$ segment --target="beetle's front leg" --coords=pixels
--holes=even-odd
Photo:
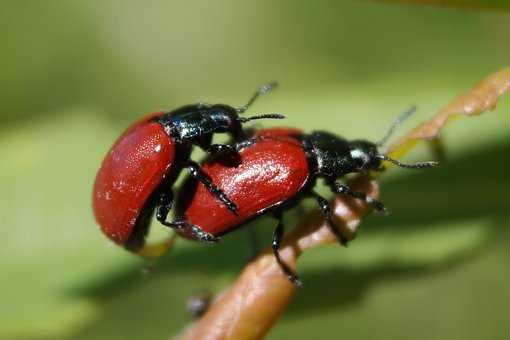
[[[383,203],[370,196],[367,196],[365,193],[357,191],[353,191],[346,185],[336,182],[331,182],[327,184],[329,184],[330,188],[334,193],[347,195],[352,197],[363,201],[368,204],[374,206],[372,207],[377,211],[386,215],[387,211]]]
[[[196,143],[202,150],[210,155],[215,159],[238,160],[239,156],[237,149],[234,145],[222,144],[211,144],[212,138],[209,136],[206,137],[202,136]]]
[[[206,187],[208,191],[225,205],[231,212],[237,216],[238,214],[237,209],[238,211],[237,205],[229,199],[227,195],[210,180],[207,174],[205,174],[197,163],[193,161],[189,161],[187,166],[191,176],[195,179],[199,181]]]

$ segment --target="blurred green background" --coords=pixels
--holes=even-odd
[[[233,281],[244,265],[248,250],[245,233],[235,233],[213,248],[180,240],[173,251],[154,263],[142,261],[116,247],[101,235],[91,213],[91,186],[101,160],[115,138],[132,121],[144,113],[200,101],[243,104],[259,84],[273,79],[280,80],[280,89],[258,101],[249,112],[284,112],[288,117],[285,122],[270,123],[312,129],[327,129],[349,137],[380,138],[394,117],[414,103],[420,111],[398,131],[405,132],[486,75],[510,64],[510,14],[387,4],[359,1],[267,1],[247,2],[222,0],[214,2],[202,1],[5,1],[0,16],[1,53],[0,84],[0,213],[2,244],[0,251],[0,339],[165,339],[177,333],[190,321],[183,307],[187,297],[201,288],[217,292]],[[268,338],[423,339],[509,339],[508,314],[510,303],[510,205],[508,200],[510,152],[510,100],[506,97],[493,113],[459,121],[444,133],[449,159],[437,170],[416,172],[394,169],[381,177],[382,199],[392,213],[387,217],[368,217],[356,239],[347,250],[332,246],[312,251],[303,256],[298,269],[306,284]],[[269,244],[274,220],[264,218],[252,224],[262,244]],[[424,146],[405,158],[425,160],[432,156]],[[296,210],[285,215],[289,226],[300,218]],[[155,224],[156,237],[164,237],[166,230]],[[313,209],[313,202],[304,202],[307,209]]]

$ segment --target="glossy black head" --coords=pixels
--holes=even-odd
[[[241,126],[242,124],[252,120],[263,119],[281,119],[285,118],[285,115],[273,113],[269,114],[264,114],[247,117],[241,117],[239,115],[245,107],[240,108],[236,108],[223,104],[216,104],[211,106],[207,115],[207,116],[212,122],[211,126],[214,128],[214,132],[231,132],[235,134],[241,130]],[[241,137],[240,135],[235,137]]]
[[[352,163],[352,167],[355,172],[363,172],[380,169],[382,161],[376,144],[368,141],[362,140],[357,140],[349,142],[350,154],[350,158]]]
[[[236,132],[241,131],[241,123],[238,110],[231,106],[223,104],[213,104],[209,109],[207,113],[205,113],[204,121],[210,120],[209,124],[214,132]]]

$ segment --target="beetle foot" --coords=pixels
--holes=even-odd
[[[211,234],[204,231],[198,226],[191,223],[185,220],[179,220],[177,221],[168,222],[166,221],[159,221],[164,225],[173,228],[175,231],[183,236],[188,237],[201,242],[206,243],[216,243],[221,239],[218,237],[216,237]]]
[[[211,234],[204,231],[197,226],[193,225],[192,225],[190,229],[190,231],[193,237],[199,241],[203,243],[208,243],[210,244],[218,242],[221,239],[218,237],[216,237]]]
[[[383,203],[377,200],[370,196],[366,196],[365,202],[369,204],[374,208],[376,212],[382,215],[386,215],[389,213]]]
[[[303,286],[303,282],[297,275],[283,271],[282,270],[282,274],[284,274],[287,278],[291,284],[292,284],[297,288],[302,288]]]

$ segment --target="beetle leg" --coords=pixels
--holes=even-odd
[[[156,218],[162,225],[178,230],[184,230],[188,229],[192,231],[194,237],[196,233],[193,232],[193,225],[185,221],[167,221],[167,218],[173,204],[173,195],[172,191],[167,193],[161,193],[159,199],[159,203],[156,210]],[[199,237],[196,238],[199,239]]]
[[[223,203],[234,215],[238,216],[237,209],[237,205],[229,199],[225,193],[213,183],[212,183],[207,174],[204,173],[196,162],[192,161],[188,161],[188,165],[187,166],[191,176],[202,183],[206,187],[210,193]]]
[[[200,147],[203,151],[207,153],[214,159],[232,161],[236,163],[236,166],[239,162],[239,154],[237,149],[235,145],[221,144],[211,144],[212,137],[208,136],[202,136],[196,141],[196,145]]]
[[[204,231],[200,228],[186,221],[177,221],[173,223],[178,223],[181,227],[187,229],[188,232],[191,237],[203,243],[215,243],[219,241],[221,239],[218,237],[216,237],[211,234]]]
[[[232,145],[226,144],[209,144],[205,141],[199,144],[200,148],[207,153],[209,153],[213,157],[222,159],[229,159],[239,161],[239,151],[255,143],[257,139],[253,138],[240,138],[239,141]]]
[[[273,253],[275,257],[278,264],[284,273],[293,284],[298,287],[302,286],[302,283],[297,274],[293,272],[293,270],[289,268],[287,264],[281,259],[279,252],[281,241],[283,237],[284,232],[284,228],[281,214],[275,214],[275,217],[278,221],[277,227],[275,229],[273,234],[272,247]]]
[[[209,152],[213,157],[218,157],[220,161],[227,161],[229,166],[237,166],[241,163],[241,158],[239,152],[243,149],[252,145],[256,142],[256,138],[245,138],[232,145],[218,144],[213,144],[208,148],[205,151]]]
[[[234,146],[237,152],[241,151],[241,150],[250,146],[254,144],[257,140],[257,138],[253,137],[249,137],[251,138],[246,138],[234,144]]]
[[[327,225],[331,231],[335,236],[340,244],[345,247],[347,247],[348,239],[343,235],[341,230],[334,223],[332,219],[331,208],[329,202],[324,198],[318,194],[314,192],[310,193],[316,200],[322,213]]]
[[[184,220],[179,220],[170,222],[166,221],[159,221],[164,225],[171,228],[181,231],[189,236],[194,239],[203,243],[214,243],[218,242],[221,238],[216,237],[209,233],[203,231],[199,227]]]
[[[363,201],[368,204],[372,205],[375,210],[381,213],[388,213],[383,203],[370,196],[367,196],[364,192],[353,191],[346,185],[337,182],[333,182],[328,184],[334,193],[347,195],[352,197]]]
[[[156,213],[156,219],[163,225],[171,228],[180,231],[186,232],[190,236],[195,239],[201,242],[208,243],[213,243],[219,241],[219,238],[215,237],[212,235],[203,231],[198,227],[188,222],[183,220],[173,221],[170,222],[166,220],[169,212],[172,206],[173,199],[173,195],[170,191],[169,193],[161,193],[159,202]]]
[[[157,205],[156,215],[156,219],[162,224],[166,226],[170,226],[166,220],[169,213],[172,207],[173,203],[173,194],[170,190],[169,192],[164,192],[160,193],[158,207]]]

